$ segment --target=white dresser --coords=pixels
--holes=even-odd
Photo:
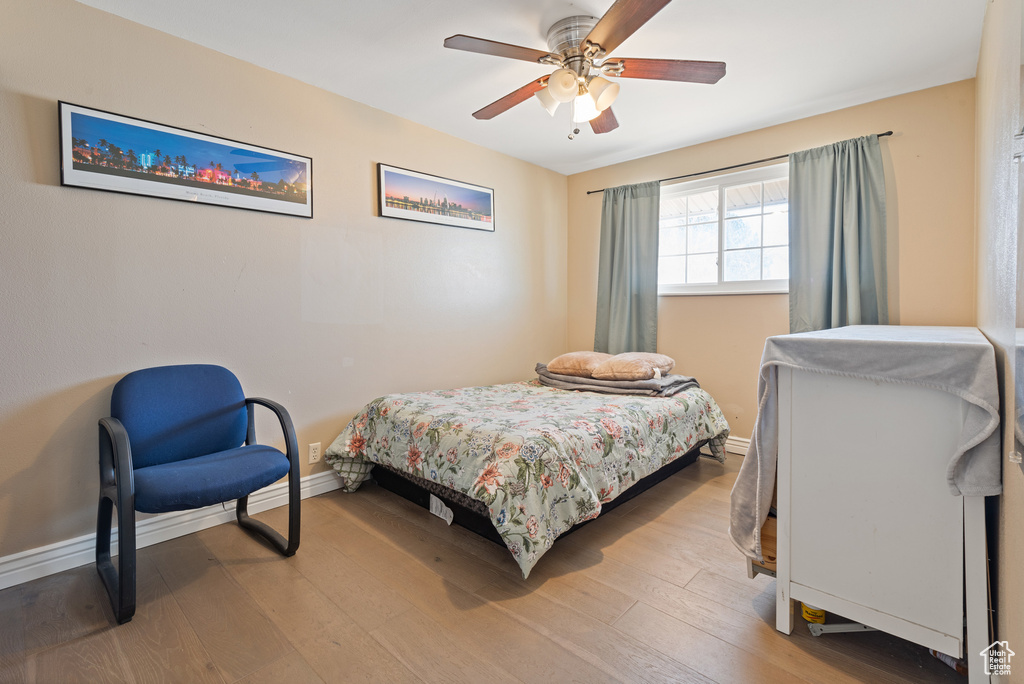
[[[978,345],[963,362],[980,364],[994,382],[994,356],[976,353],[989,344],[976,329],[897,328],[894,342],[861,325],[844,337],[843,328],[813,341],[807,369],[799,361],[802,347],[788,348],[794,354],[775,366],[778,405],[777,466],[778,510],[777,629],[790,634],[794,625],[794,601],[802,601],[950,655],[967,657],[971,682],[988,681],[980,651],[989,644],[984,496],[953,496],[946,469],[971,436],[965,425],[985,418],[977,405],[991,399],[974,396],[982,384],[968,373],[938,385],[920,369],[933,367],[921,361],[929,355],[955,369],[957,349]],[[863,373],[851,370],[850,352],[864,355]],[[836,349],[836,370],[827,368],[830,345]],[[994,444],[990,434],[983,447],[990,453]],[[968,644],[964,643],[965,618]]]

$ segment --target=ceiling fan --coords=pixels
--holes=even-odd
[[[572,16],[556,22],[547,33],[549,52],[458,34],[445,39],[444,47],[521,60],[557,67],[553,73],[531,82],[473,113],[475,119],[490,119],[535,95],[552,117],[560,103],[571,103],[574,125],[588,120],[595,134],[609,133],[619,125],[610,107],[618,94],[620,85],[604,76],[689,82],[714,84],[725,75],[725,62],[606,57],[610,53],[672,0],[617,0],[600,19],[587,16]],[[576,128],[569,138],[580,131]]]

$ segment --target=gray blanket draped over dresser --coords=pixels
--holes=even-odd
[[[778,449],[778,417],[777,368],[783,367],[885,382],[912,384],[954,394],[968,403],[957,448],[947,467],[947,479],[951,495],[987,496],[1001,493],[999,402],[994,349],[977,328],[897,326],[851,326],[768,338],[762,358],[758,383],[758,412],[752,438],[731,494],[730,536],[738,548],[749,557],[761,560],[760,530],[768,514],[775,484]]]

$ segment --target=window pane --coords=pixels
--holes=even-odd
[[[686,261],[686,256],[676,256],[672,257],[663,257],[659,258],[658,267],[658,284],[674,284],[686,282],[686,275],[685,271]]]
[[[752,249],[727,252],[725,253],[724,272],[724,280],[729,281],[756,280],[760,279],[760,272],[761,260],[760,249]]]
[[[761,246],[761,216],[745,217],[725,220],[725,249],[735,249]]]
[[[690,223],[717,221],[718,217],[718,190],[715,188],[695,193],[687,196],[688,202],[688,215]]]
[[[788,177],[776,180],[768,181],[764,181],[764,205],[766,213],[780,207],[783,208],[788,205],[788,188],[789,190]]]
[[[688,253],[697,253],[718,252],[718,224],[716,223],[691,225],[689,231]]]
[[[725,216],[727,217],[755,215],[761,213],[761,182],[730,187],[725,190]]]
[[[784,206],[782,211],[775,211],[764,216],[763,239],[763,245],[788,245],[788,212]]]
[[[687,202],[685,196],[675,196],[665,197],[663,196],[660,201],[660,216],[662,220],[672,217],[682,217],[684,220],[687,212]]]
[[[686,282],[691,283],[713,283],[718,282],[717,254],[703,254],[699,255],[692,255],[687,257],[689,268],[689,276]]]
[[[763,250],[763,279],[767,280],[778,279],[788,279],[788,259],[789,251],[788,247],[772,247]]]
[[[722,290],[726,292],[758,290],[758,280],[786,281],[789,276],[789,183],[787,166],[760,169],[662,186],[659,228],[659,283],[663,285],[675,284],[700,285],[699,292]],[[686,292],[686,288],[671,292]]]
[[[659,221],[659,226],[662,228],[666,228],[678,226],[686,226],[686,216],[680,216],[666,217],[662,216]]]
[[[659,238],[659,254],[668,256],[686,254],[686,226],[672,227],[665,227],[663,226],[660,231]]]

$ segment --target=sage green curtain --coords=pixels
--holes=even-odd
[[[631,351],[655,352],[657,347],[657,283],[660,183],[656,181],[607,189],[603,192],[597,302],[597,315],[594,350],[614,354]]]
[[[886,227],[885,189],[882,159],[877,135],[872,135],[791,154],[789,158],[789,201],[790,273],[789,281],[790,331],[794,333],[858,324],[887,324]]]

